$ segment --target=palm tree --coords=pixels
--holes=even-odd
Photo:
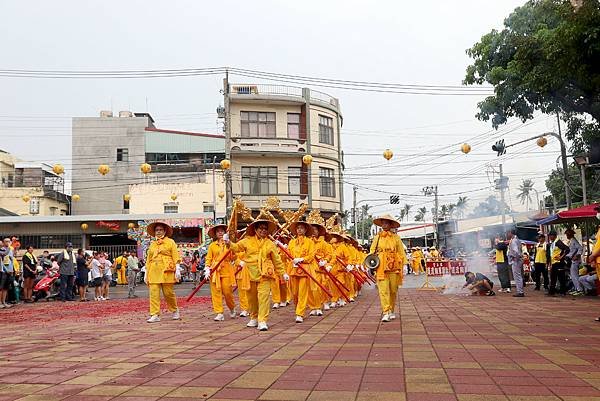
[[[400,212],[400,214],[395,217],[400,221],[403,221],[405,216],[406,216],[406,213],[404,209],[401,209]]]
[[[534,184],[534,182],[530,179],[524,179],[518,188],[519,192],[516,197],[521,201],[521,204],[526,203],[526,210],[529,211],[529,204],[531,201],[531,194],[533,190]]]
[[[404,215],[406,218],[408,222],[409,219],[409,213],[412,207],[412,205],[407,204],[406,203],[402,209],[404,211]]]
[[[415,221],[420,221],[424,222],[425,220],[425,216],[427,213],[427,209],[426,207],[422,207],[420,208],[419,208],[415,216]]]
[[[448,219],[452,219],[453,217],[453,215],[456,211],[456,204],[451,204],[453,203],[449,204],[448,203],[447,209],[448,215]]]
[[[468,197],[466,196],[459,196],[459,197],[456,203],[456,213],[458,218],[463,218],[465,213],[468,201]]]

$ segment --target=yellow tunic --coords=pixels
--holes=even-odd
[[[334,274],[338,275],[346,272],[346,265],[350,264],[351,256],[350,252],[346,244],[342,243],[332,243],[333,251],[333,258],[332,265]]]
[[[231,247],[234,252],[244,252],[244,261],[246,265],[242,272],[246,271],[249,273],[247,278],[251,281],[258,282],[262,277],[274,280],[276,272],[282,276],[285,272],[284,265],[274,243],[268,239],[260,239],[256,236],[249,236],[236,243],[232,243]],[[242,280],[246,279],[242,273]]]
[[[179,253],[175,242],[170,238],[165,238],[153,241],[148,249],[146,267],[146,272],[149,284],[175,283],[175,275],[176,265],[179,261]]]
[[[315,253],[314,243],[311,239],[304,236],[299,236],[290,241],[288,248],[293,258],[303,258],[305,265],[303,266],[306,270],[308,267],[308,272],[312,275],[314,267],[313,265]],[[292,268],[291,275],[296,276],[306,276],[306,273],[300,268]]]
[[[314,240],[315,262],[318,266],[318,262],[322,260],[326,261],[328,264],[332,264],[333,254],[333,247],[328,243],[324,239],[324,237],[320,237]],[[319,268],[316,270],[318,271],[323,270]]]
[[[402,242],[398,235],[387,231],[383,231],[374,238],[370,251],[373,253],[377,252],[380,262],[376,275],[378,280],[384,280],[386,272],[402,272],[403,267],[406,262],[406,256]]]
[[[220,260],[224,253],[228,251],[228,248],[225,243],[221,240],[215,241],[210,244],[207,253],[205,264],[207,266],[211,269],[211,275],[216,272],[212,271],[215,267],[214,265]],[[233,277],[234,271],[232,266],[235,256],[231,251],[230,255],[223,260],[220,265],[218,270],[218,274],[222,277]]]

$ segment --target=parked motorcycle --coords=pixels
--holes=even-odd
[[[33,289],[32,296],[33,300],[36,301],[43,299],[47,301],[56,299],[60,288],[59,273],[52,270],[53,269],[47,268],[45,272],[41,274],[41,278],[38,280],[36,282]]]

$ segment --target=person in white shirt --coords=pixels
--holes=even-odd
[[[509,239],[508,254],[508,261],[511,266],[514,280],[515,280],[516,292],[512,297],[524,297],[523,268],[523,261],[522,244],[517,235],[517,229],[513,229],[508,232],[507,237]]]
[[[104,268],[99,260],[100,254],[96,252],[94,252],[92,261],[91,266],[91,272],[92,284],[94,287],[95,296],[93,300],[98,301],[103,300],[102,294],[103,278],[103,272]]]
[[[108,257],[107,253],[103,253],[100,260],[104,268],[103,275],[102,292],[102,296],[104,300],[110,299],[109,294],[110,284],[112,280],[112,264]]]

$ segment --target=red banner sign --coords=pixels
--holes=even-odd
[[[426,263],[427,274],[430,276],[457,275],[463,275],[466,271],[466,260],[428,260]]]
[[[96,221],[96,226],[105,228],[112,231],[120,231],[120,223],[116,222],[110,222],[102,221],[98,221],[97,223]]]

